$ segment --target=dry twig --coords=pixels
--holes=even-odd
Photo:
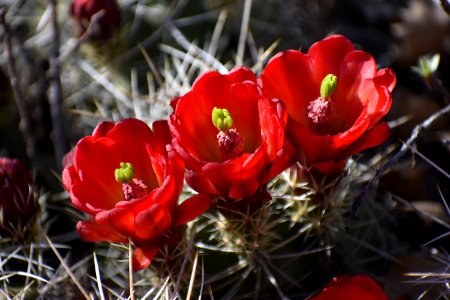
[[[400,150],[387,161],[383,166],[376,170],[375,174],[372,178],[364,187],[355,199],[352,204],[352,205],[346,213],[349,222],[356,219],[356,213],[361,204],[363,199],[383,174],[399,160],[403,156],[407,153],[422,135],[425,131],[432,127],[436,122],[446,115],[450,113],[450,104],[433,114],[421,123],[414,128],[410,136],[406,142],[401,146]]]
[[[68,143],[64,123],[64,119],[62,107],[62,88],[60,76],[61,66],[59,58],[60,54],[60,44],[59,27],[57,17],[57,0],[50,0],[51,19],[51,23],[53,39],[50,60],[50,74],[49,97],[51,117],[54,136],[53,137],[53,141],[55,152],[56,166],[61,169],[62,159],[68,149]]]
[[[4,34],[5,52],[6,54],[11,86],[20,116],[20,130],[21,130],[27,146],[27,153],[31,161],[35,161],[37,155],[36,144],[34,140],[34,135],[31,127],[30,116],[29,116],[25,98],[20,87],[20,83],[18,74],[15,63],[16,63],[13,53],[12,44],[12,35],[10,27],[6,20],[6,8],[0,8],[0,23],[3,28]]]

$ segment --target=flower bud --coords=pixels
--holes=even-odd
[[[86,31],[95,14],[99,14],[95,24],[92,24],[93,28],[93,33],[91,37],[96,40],[102,40],[110,38],[115,30],[117,30],[120,25],[120,10],[116,0],[73,0],[71,4],[71,14],[74,18],[79,28],[79,35],[83,35]]]
[[[32,221],[35,219],[36,213],[40,208],[33,192],[31,175],[27,169],[19,160],[6,158],[0,158],[0,237],[11,237],[17,239],[23,238],[25,233],[33,228]]]
[[[439,66],[440,62],[440,54],[436,54],[431,56],[428,55],[420,57],[418,62],[418,66],[413,66],[412,69],[414,71],[424,78],[427,84],[431,86],[433,81],[433,77],[435,74]]]

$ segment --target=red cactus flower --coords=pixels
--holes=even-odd
[[[315,297],[311,298],[311,300],[362,300],[360,299],[369,300],[388,300],[388,297],[383,290],[373,279],[368,276],[362,275],[357,275],[355,276],[339,276],[332,279],[326,288],[325,288]]]
[[[112,34],[120,25],[120,10],[116,0],[73,0],[71,4],[71,14],[74,18],[79,28],[79,34],[82,35],[87,29],[94,15],[101,12],[97,21],[92,38],[99,40],[110,38]]]
[[[18,239],[24,238],[24,234],[33,228],[32,222],[35,218],[36,214],[39,209],[39,205],[32,189],[32,178],[27,168],[17,159],[0,158],[0,237],[10,237]]]
[[[81,237],[90,241],[104,241],[124,243],[132,241],[135,247],[133,258],[133,269],[138,270],[147,267],[160,247],[166,243],[172,233],[176,236],[176,228],[186,223],[205,211],[210,206],[208,197],[201,195],[194,196],[177,206],[178,199],[182,189],[184,166],[183,162],[170,146],[170,134],[166,120],[153,123],[153,131],[143,122],[136,119],[127,119],[118,123],[104,122],[98,125],[91,136],[85,137],[78,142],[72,153],[72,164],[64,168],[63,175],[63,183],[70,195],[73,205],[78,209],[91,215],[93,218],[77,223],[77,230]]]
[[[397,80],[393,71],[387,68],[378,70],[375,61],[371,55],[363,51],[356,50],[348,39],[339,35],[334,35],[314,44],[306,54],[293,50],[278,53],[270,60],[259,79],[265,93],[272,98],[277,98],[286,104],[289,116],[286,132],[288,139],[297,150],[301,162],[315,166],[325,173],[333,173],[343,168],[345,159],[361,150],[381,144],[390,135],[387,123],[378,123],[387,113],[390,108],[392,99],[391,92]]]
[[[243,67],[234,68],[229,74],[223,75],[215,71],[211,71],[204,74],[197,79],[188,93],[171,101],[175,112],[170,116],[169,124],[173,137],[173,143],[174,147],[184,160],[188,170],[186,176],[187,183],[198,192],[222,196],[226,198],[238,200],[251,196],[269,180],[278,174],[287,166],[289,158],[286,151],[283,147],[284,139],[284,130],[287,114],[281,102],[271,101],[262,94],[261,90],[256,83],[256,77],[252,71]]]

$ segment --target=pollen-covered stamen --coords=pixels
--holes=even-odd
[[[328,122],[333,118],[334,112],[332,106],[332,102],[331,95],[336,91],[337,85],[337,77],[332,74],[328,74],[322,81],[320,89],[320,97],[310,102],[307,108],[307,116],[309,120],[316,125],[322,125]]]
[[[331,101],[325,98],[321,97],[320,97],[310,102],[308,106],[308,117],[314,124],[318,125],[322,125],[330,121],[333,115],[333,110]]]
[[[235,158],[241,155],[243,152],[244,141],[240,134],[235,129],[231,129],[226,132],[220,131],[217,135],[218,145],[222,158],[222,159],[226,160]]]
[[[122,191],[126,200],[130,200],[139,198],[144,197],[147,193],[147,187],[143,181],[135,178],[133,178],[135,170],[131,163],[120,162],[120,168],[115,169],[115,175],[116,181],[122,184]]]
[[[125,199],[125,200],[129,200],[141,198],[147,195],[147,187],[142,180],[141,180],[134,178],[132,180],[126,183],[122,183],[122,189]]]

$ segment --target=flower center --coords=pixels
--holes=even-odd
[[[243,139],[235,129],[231,129],[226,132],[221,131],[217,134],[218,146],[221,153],[222,159],[226,160],[235,158],[239,156],[243,153],[243,146],[244,144]]]
[[[332,106],[332,102],[331,95],[335,92],[337,85],[337,77],[332,74],[328,74],[322,81],[320,89],[320,97],[310,102],[307,108],[307,117],[314,125],[318,126],[326,124],[330,122],[334,115],[334,111]]]
[[[235,158],[239,156],[243,153],[243,149],[244,143],[243,139],[236,129],[230,129],[233,123],[231,115],[227,109],[220,109],[215,107],[212,112],[212,121],[216,128],[220,130],[217,135],[218,145],[222,160],[227,160]]]
[[[125,199],[126,200],[130,200],[134,199],[141,198],[147,195],[147,186],[142,182],[144,181],[134,178],[129,182],[127,183],[122,183],[122,189]]]
[[[212,112],[212,121],[216,128],[217,128],[221,131],[226,131],[232,127],[233,121],[231,115],[227,109],[222,109],[215,107],[214,108]]]
[[[115,170],[115,175],[116,181],[122,184],[122,191],[124,195],[125,200],[130,200],[144,197],[147,193],[147,186],[142,180],[134,178],[134,168],[131,163],[120,162],[120,168]]]
[[[326,123],[332,119],[333,114],[333,110],[330,99],[320,97],[310,102],[307,109],[308,109],[308,118],[316,125],[322,125]]]

